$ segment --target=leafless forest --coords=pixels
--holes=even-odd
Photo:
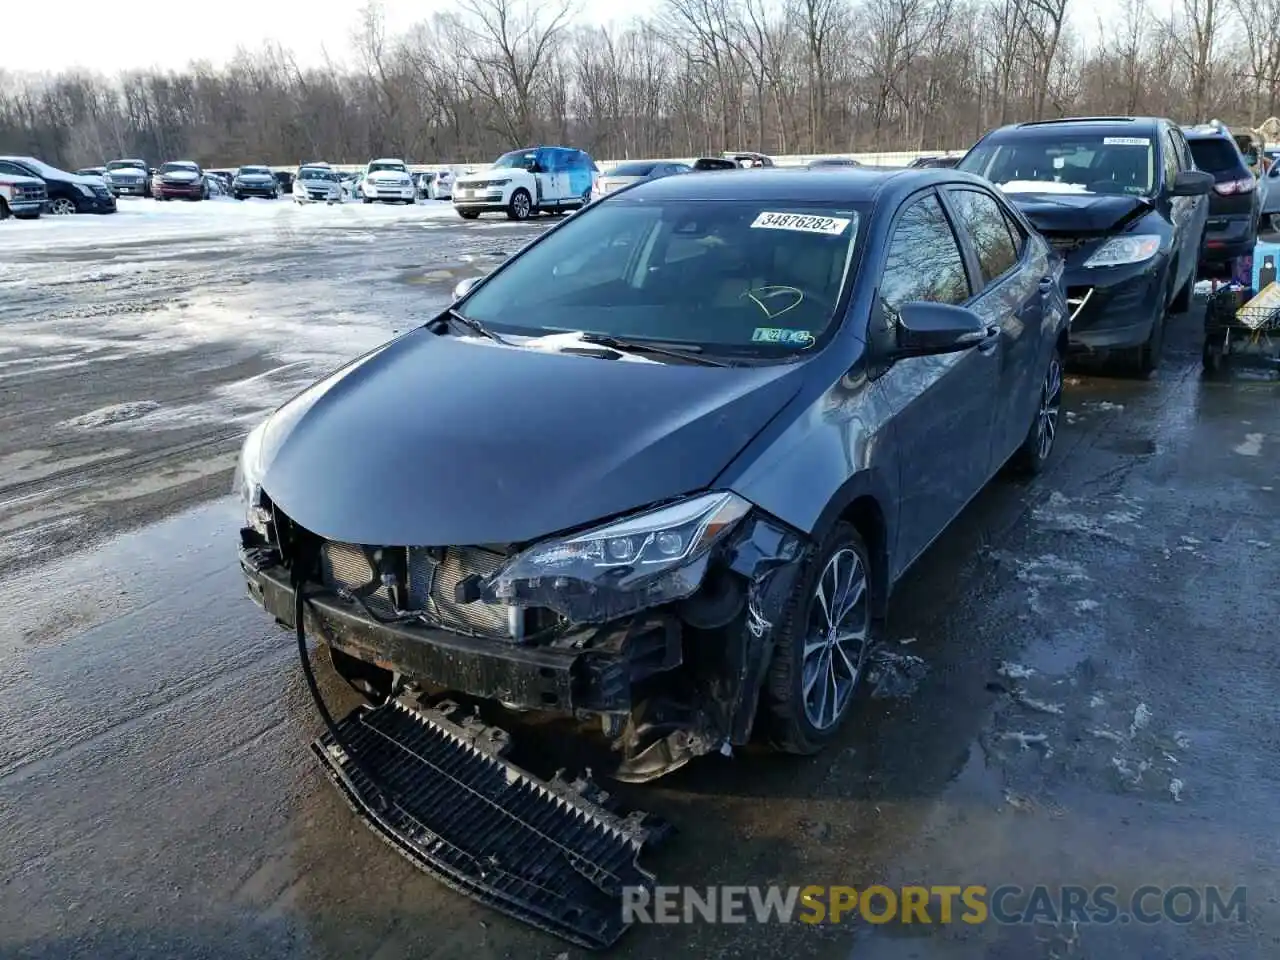
[[[1106,31],[1082,22],[1070,0],[664,0],[654,15],[614,29],[583,26],[568,0],[460,0],[457,6],[401,35],[390,35],[377,5],[358,14],[343,61],[302,70],[285,48],[241,53],[225,67],[194,63],[182,72],[141,71],[110,77],[73,73],[33,78],[0,76],[0,152],[26,152],[72,168],[136,154],[155,162],[183,156],[212,166],[254,162],[288,164],[314,158],[360,163],[375,155],[398,155],[415,162],[475,162],[535,141],[580,145],[602,159],[696,155],[708,150],[755,149],[778,154],[957,149],[999,122],[1084,113],[1153,113],[1187,122],[1214,118],[1253,125],[1280,110],[1280,0],[1173,0],[1172,10],[1148,0],[1115,0]]]

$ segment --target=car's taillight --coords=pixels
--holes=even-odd
[[[1239,179],[1215,184],[1214,190],[1221,195],[1230,195],[1243,194],[1251,192],[1256,188],[1256,181],[1254,177],[1250,176],[1248,177]]]

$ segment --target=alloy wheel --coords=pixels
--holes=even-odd
[[[1056,355],[1051,361],[1043,385],[1037,424],[1037,454],[1043,460],[1049,456],[1056,438],[1056,431],[1060,413],[1063,383],[1061,365]]]
[[[513,198],[512,203],[513,209],[518,219],[524,219],[528,217],[530,212],[530,202],[527,196],[522,191]]]
[[[49,210],[50,214],[62,216],[74,214],[76,210],[74,202],[64,197],[53,200]]]
[[[837,551],[829,558],[814,588],[802,657],[802,687],[806,719],[818,732],[832,729],[842,717],[863,674],[868,658],[870,619],[868,601],[868,577],[863,561],[853,549],[847,547]]]

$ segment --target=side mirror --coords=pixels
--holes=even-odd
[[[990,337],[998,335],[998,327],[988,329],[988,324],[974,312],[962,307],[926,301],[915,301],[903,305],[900,309],[896,329],[895,358],[941,355],[963,351],[975,346]]]
[[[1169,187],[1169,195],[1174,196],[1194,196],[1207,195],[1211,190],[1215,182],[1212,174],[1197,170],[1180,172]]]
[[[459,300],[466,296],[480,281],[482,277],[471,277],[458,282],[455,286],[453,292],[453,297],[455,301]]]

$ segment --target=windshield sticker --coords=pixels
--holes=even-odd
[[[850,223],[850,219],[777,212],[761,212],[751,225],[751,228],[762,229],[777,229],[837,236],[844,232]]]
[[[776,344],[804,349],[813,345],[815,338],[811,332],[801,329],[759,327],[754,330],[751,342]]]
[[[1128,137],[1104,137],[1103,144],[1110,146],[1144,146],[1149,147],[1152,141],[1148,138]]]

